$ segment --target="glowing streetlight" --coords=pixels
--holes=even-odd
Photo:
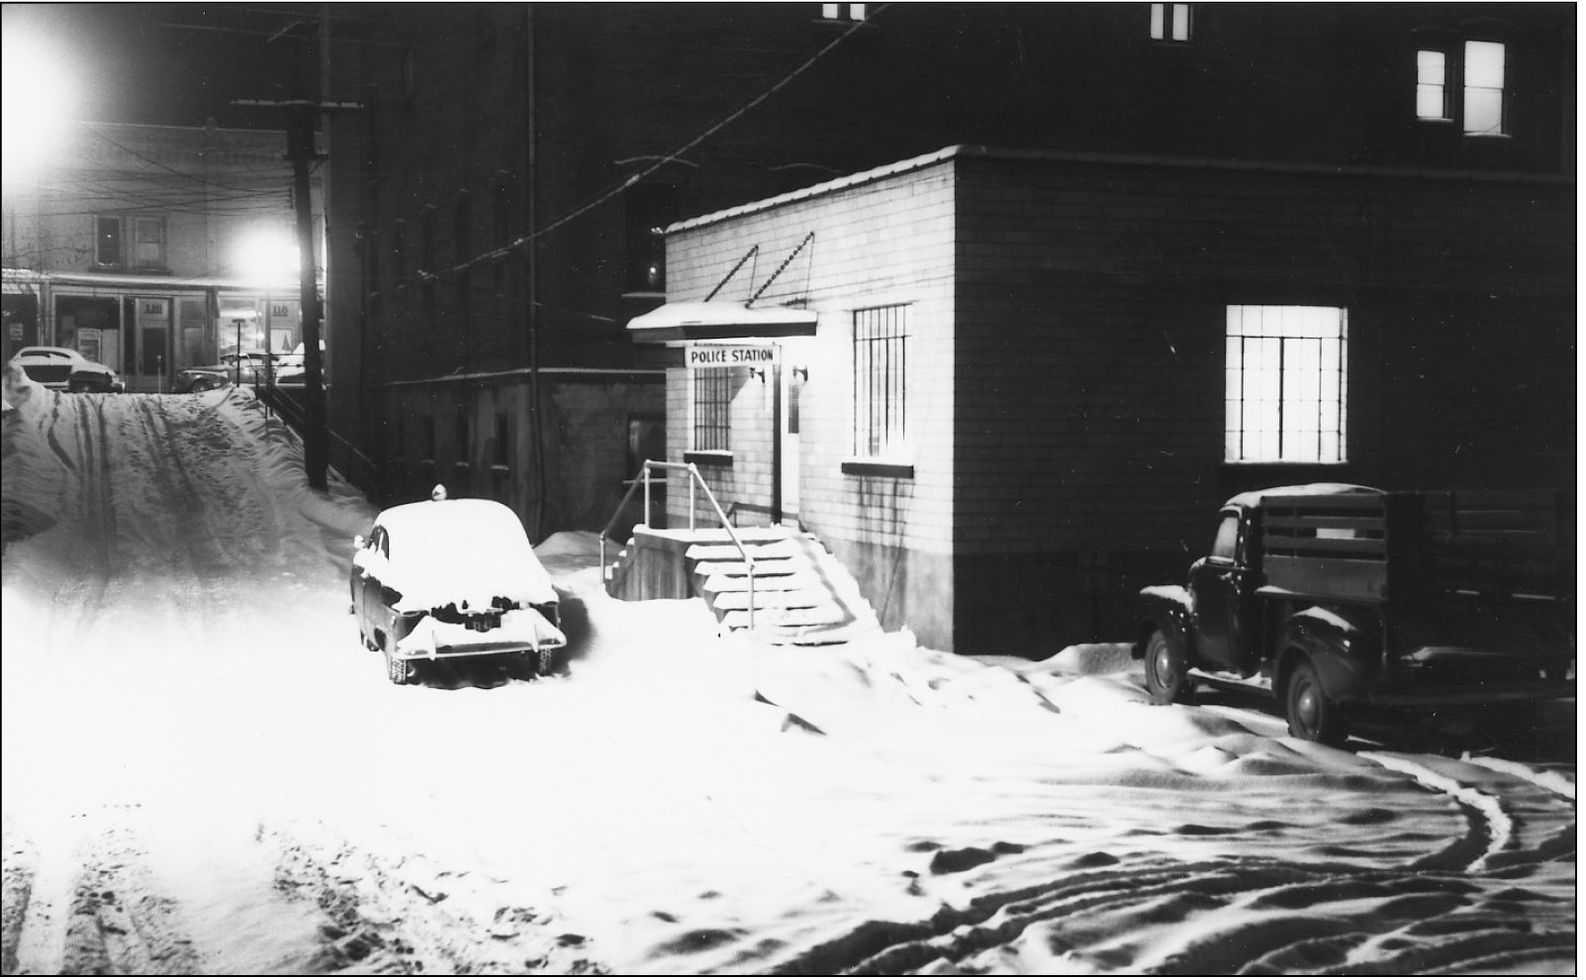
[[[6,185],[34,180],[42,166],[52,158],[64,140],[77,106],[77,91],[71,77],[71,61],[42,39],[24,32],[8,31],[0,41],[0,95],[0,164],[1,178]]]

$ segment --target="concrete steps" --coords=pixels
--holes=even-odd
[[[749,630],[775,644],[820,645],[843,642],[865,632],[880,631],[875,616],[846,570],[808,533],[781,527],[735,529],[754,564],[753,627],[750,623],[749,568],[741,551],[724,530],[681,532],[653,530],[640,526],[606,574],[607,591],[614,596],[627,599],[704,597],[725,631]]]

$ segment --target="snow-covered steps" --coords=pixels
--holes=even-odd
[[[874,614],[846,570],[811,535],[784,527],[735,528],[737,543],[723,530],[670,531],[639,526],[623,551],[605,572],[608,592],[617,598],[634,599],[704,597],[726,631],[751,630],[774,643],[809,645],[843,642],[857,633],[879,629]],[[753,624],[751,628],[750,567],[744,552],[753,561]]]

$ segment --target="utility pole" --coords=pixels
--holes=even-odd
[[[310,488],[324,490],[327,486],[328,446],[321,348],[321,309],[317,281],[309,174],[310,162],[326,158],[314,150],[315,114],[322,112],[362,109],[357,103],[330,103],[317,100],[295,99],[274,101],[256,100],[232,100],[234,106],[281,109],[288,113],[287,156],[293,169],[293,194],[300,261],[299,267],[301,323],[305,355],[304,430],[305,468]]]

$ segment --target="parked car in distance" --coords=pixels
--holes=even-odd
[[[204,391],[235,383],[252,384],[268,383],[274,375],[278,373],[281,356],[273,354],[267,355],[261,352],[245,352],[240,356],[234,353],[223,355],[220,363],[188,367],[177,372],[172,384],[172,393],[184,393]],[[266,365],[276,365],[273,371]]]
[[[540,563],[516,514],[504,504],[484,499],[441,499],[395,506],[380,512],[367,536],[357,535],[350,579],[351,607],[366,647],[384,654],[388,679],[398,685],[412,682],[416,663],[448,658],[487,656],[513,657],[521,669],[542,675],[555,669],[557,652],[567,645],[560,624],[557,596],[548,573]]]
[[[10,361],[17,366],[32,380],[52,390],[76,392],[124,392],[124,383],[115,372],[105,365],[89,360],[76,350],[62,347],[34,346],[21,348]]]

